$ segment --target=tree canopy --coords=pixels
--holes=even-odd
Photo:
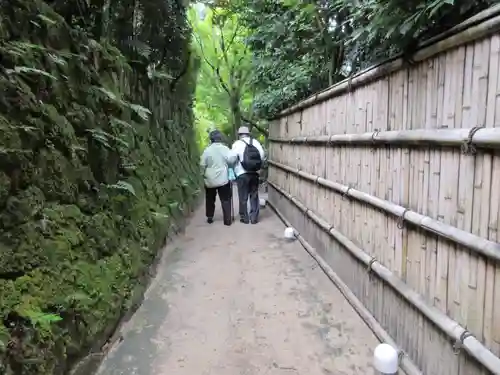
[[[218,125],[230,137],[235,135],[237,129],[243,124],[243,120],[248,114],[252,107],[252,98],[250,80],[253,73],[252,56],[247,41],[248,35],[247,29],[243,26],[238,14],[226,8],[218,7],[192,7],[189,14],[190,19],[193,30],[193,44],[201,61],[201,67],[198,79],[198,84],[196,106],[200,121],[207,120]]]
[[[409,59],[418,44],[447,30],[493,4],[495,0],[289,0],[220,0],[208,2],[211,7],[221,8],[236,15],[239,22],[246,30],[245,44],[250,48],[253,71],[250,75],[248,85],[252,88],[253,98],[252,107],[257,117],[264,118],[271,116],[280,110],[361,70],[401,53]]]

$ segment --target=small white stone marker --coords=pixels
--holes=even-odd
[[[374,367],[378,374],[389,375],[393,375],[397,374],[399,365],[398,356],[398,352],[391,346],[385,343],[382,343],[377,346],[374,351]]]
[[[286,227],[284,231],[284,236],[285,238],[290,240],[295,239],[295,232],[294,228],[290,227]]]

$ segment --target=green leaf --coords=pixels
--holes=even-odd
[[[43,70],[39,69],[32,68],[24,66],[17,66],[13,69],[6,69],[6,73],[9,74],[17,73],[19,74],[23,73],[28,74],[32,74],[41,75],[54,80],[57,80],[57,78],[51,74]]]
[[[50,25],[56,25],[57,23],[56,21],[42,14],[39,14],[36,16],[47,24]]]
[[[180,205],[179,206],[179,202],[170,202],[168,205],[169,208],[174,209],[178,209]]]
[[[52,53],[48,53],[47,56],[55,63],[60,66],[66,66],[67,64],[67,62],[62,58]]]
[[[88,301],[92,301],[91,300],[90,296],[85,293],[81,292],[75,292],[65,297],[65,301],[68,302]]]
[[[299,4],[299,0],[282,0],[282,4],[288,7],[293,7],[298,5]]]
[[[127,182],[123,181],[119,181],[115,184],[109,185],[107,185],[108,188],[121,190],[126,191],[131,194],[131,195],[136,196],[136,194],[135,190],[131,184]]]
[[[161,70],[152,69],[148,69],[148,75],[150,79],[156,79],[161,80],[163,79],[167,80],[171,80],[175,78],[170,74],[165,71]]]
[[[102,87],[95,87],[95,89],[99,91],[101,93],[105,95],[109,100],[113,101],[117,101],[118,99],[116,95],[112,92]]]
[[[140,117],[145,121],[147,121],[152,113],[150,110],[140,105],[136,104],[128,104],[129,107]]]
[[[110,120],[110,124],[115,126],[118,125],[125,127],[125,128],[134,129],[132,125],[129,123],[123,120],[113,117],[111,117]]]
[[[10,334],[7,328],[2,324],[0,324],[0,353],[3,353],[6,349],[8,345],[10,338]]]
[[[129,144],[122,139],[101,129],[97,128],[95,129],[88,129],[87,132],[90,133],[93,139],[100,143],[107,148],[112,148],[111,145],[111,140],[115,142],[119,145],[125,148],[129,148]]]
[[[157,218],[164,219],[169,218],[169,215],[163,213],[157,212],[152,212],[152,215]]]
[[[303,9],[303,11],[307,13],[312,14],[316,12],[316,6],[313,4],[307,4]]]
[[[19,310],[18,313],[22,316],[30,320],[33,325],[39,325],[47,327],[48,324],[57,322],[63,320],[60,316],[55,314],[45,313],[37,308],[33,307]]]

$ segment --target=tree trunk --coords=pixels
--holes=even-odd
[[[239,96],[237,95],[231,95],[230,100],[230,105],[232,117],[233,129],[233,134],[236,140],[238,136],[237,132],[240,126],[241,128],[242,124],[242,117],[239,100]]]

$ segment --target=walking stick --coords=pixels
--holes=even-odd
[[[233,224],[235,220],[234,210],[233,193],[234,192],[233,185],[233,181],[230,181],[231,193],[231,217]]]
[[[231,167],[229,170],[229,180],[231,192],[230,194],[231,212],[231,216],[232,224],[235,220],[234,209],[233,195],[234,191],[233,187],[234,177],[235,179],[234,171]]]

